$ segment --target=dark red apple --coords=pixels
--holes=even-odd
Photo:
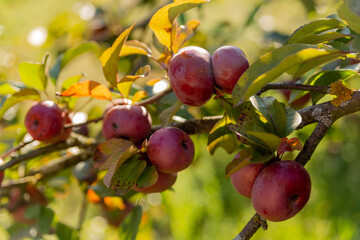
[[[149,141],[148,140],[147,153],[148,157],[152,164],[160,171],[164,173],[175,173],[180,171],[188,167],[192,162],[194,158],[194,146],[193,142],[189,136],[185,132],[180,129],[172,127],[167,127],[156,131],[156,132],[151,135]]]
[[[151,129],[151,118],[145,107],[141,106],[129,105],[116,105],[107,111],[104,116],[102,130],[104,136],[107,140],[113,138],[123,138],[131,141],[137,143],[145,139],[149,136]]]
[[[71,132],[71,128],[67,129],[64,129],[64,125],[67,123],[71,123],[71,119],[69,116],[68,112],[63,109],[61,109],[58,105],[51,101],[44,101],[38,102],[32,106],[26,115],[25,120],[25,126],[28,132],[34,139],[47,143],[53,143],[58,141],[62,141],[66,140],[69,136]]]
[[[254,208],[259,215],[268,220],[277,222],[286,220],[297,214],[305,205],[309,200],[311,189],[311,179],[306,169],[299,162],[286,160],[287,161],[278,161],[265,166],[263,170],[258,175],[254,183],[252,190],[252,201]]]
[[[148,193],[162,192],[170,188],[175,182],[177,178],[177,173],[168,174],[164,173],[158,171],[158,178],[156,182],[152,185],[148,187],[142,188],[140,188],[135,185],[133,189],[137,191],[138,192],[149,194]]]
[[[265,165],[261,163],[254,163],[246,166],[238,170],[238,171],[231,175],[231,180],[232,184],[237,192],[242,195],[248,198],[251,198],[253,184],[254,184],[256,178]]]
[[[211,56],[209,52],[203,48],[192,46],[181,48],[178,53],[173,56],[169,64],[169,70],[168,72],[171,84],[175,94],[182,103],[191,106],[199,106],[205,104],[212,97],[215,82],[211,66]]]
[[[228,46],[223,46],[217,49],[214,53],[212,57],[212,67],[216,85],[222,90],[229,94],[231,94],[234,87],[241,76],[249,67],[249,63],[243,51],[239,48],[235,46],[227,45]]]

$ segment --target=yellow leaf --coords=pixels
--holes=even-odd
[[[140,55],[151,56],[151,50],[146,44],[136,40],[130,40],[126,42],[125,43],[122,49],[121,48],[120,57],[122,57],[132,55]]]
[[[146,82],[146,85],[151,86],[153,86],[158,82],[162,80],[161,78],[155,78],[157,79],[152,79]]]
[[[174,53],[177,53],[178,51],[184,43],[192,37],[200,23],[198,20],[190,20],[190,21],[185,24],[187,25],[183,25],[177,28],[176,32],[177,33],[173,35],[172,44],[172,49]]]
[[[72,97],[70,96],[77,97],[82,97],[87,96],[100,99],[106,99],[111,100],[111,93],[109,89],[105,86],[97,82],[91,80],[87,80],[82,82],[76,83],[72,85],[66,90],[61,93],[61,96],[67,96]]]
[[[154,14],[149,23],[149,27],[150,27],[161,44],[165,46],[169,51],[171,48],[171,38],[172,26],[173,22],[178,15],[188,10],[197,6],[202,3],[209,2],[209,0],[185,0],[183,1],[176,1],[165,6],[160,9]]]
[[[101,64],[102,62],[103,72],[107,81],[114,87],[116,87],[117,80],[116,76],[118,71],[118,65],[119,55],[122,48],[127,38],[134,26],[134,25],[129,28],[123,31],[115,41],[112,46],[104,51],[100,58]]]
[[[146,65],[138,70],[135,74],[136,75],[128,75],[119,80],[119,82],[117,85],[117,87],[122,95],[123,95],[123,97],[127,98],[129,95],[130,90],[133,83],[136,79],[148,76],[148,73],[149,75],[151,69],[149,65]]]
[[[144,98],[148,96],[147,92],[142,90],[138,91],[137,91],[132,98],[132,101],[133,103],[138,102]]]

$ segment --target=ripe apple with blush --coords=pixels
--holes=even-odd
[[[212,67],[215,80],[215,84],[222,90],[229,94],[231,94],[234,87],[239,79],[242,75],[249,67],[249,63],[243,51],[239,48],[235,46],[227,45],[221,47],[216,50],[212,56]]]
[[[72,122],[68,112],[66,110],[62,109],[55,103],[49,100],[45,101],[38,102],[31,107],[27,113],[25,119],[25,126],[28,132],[34,139],[47,143],[52,143],[65,140],[69,137],[72,130],[71,128],[65,129],[64,125]]]
[[[237,192],[243,196],[248,197],[246,198],[251,198],[253,184],[254,184],[256,178],[262,169],[263,169],[264,165],[263,163],[252,163],[243,167],[231,175],[231,180],[232,184]]]
[[[200,106],[206,103],[212,97],[215,82],[211,65],[211,54],[206,50],[202,48],[194,46],[189,46],[181,49],[170,60],[168,73],[170,80],[170,82],[175,94],[182,103],[191,106]]]
[[[156,182],[152,185],[147,187],[141,188],[137,187],[135,184],[134,189],[135,191],[142,193],[147,193],[145,194],[151,193],[162,192],[170,188],[175,182],[177,178],[177,173],[172,173],[170,174],[164,173],[157,171],[158,173],[158,177]]]
[[[286,220],[297,214],[305,205],[309,200],[311,189],[311,179],[306,169],[299,163],[295,161],[285,160],[283,161],[279,161],[266,165],[257,176],[252,189],[252,203],[254,208],[259,215],[268,220],[276,222]]]
[[[172,127],[167,127],[158,130],[151,135],[148,142],[147,150],[147,154],[149,159],[156,169],[164,173],[175,173],[180,171],[188,167],[192,162],[194,158],[194,144],[188,134],[178,128]]]
[[[151,124],[152,122],[150,114],[147,112],[146,108],[142,106],[128,105],[117,105],[112,107],[108,110],[105,113],[103,121],[102,130],[104,136],[107,140],[113,138],[123,138],[132,141],[133,143],[137,143],[145,139],[149,136],[151,129]]]

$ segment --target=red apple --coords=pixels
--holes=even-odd
[[[203,48],[192,46],[181,48],[178,53],[173,56],[169,64],[169,71],[168,71],[170,82],[175,94],[182,103],[191,106],[199,106],[205,104],[212,97],[215,82],[211,66],[211,56],[209,52]]]
[[[232,184],[237,192],[242,195],[246,197],[251,198],[253,184],[254,184],[256,178],[265,165],[261,163],[254,163],[246,166],[238,170],[238,171],[231,175],[231,180]]]
[[[164,173],[158,171],[158,178],[156,182],[152,185],[148,187],[142,188],[140,188],[135,185],[134,188],[137,192],[146,193],[146,194],[149,193],[162,192],[170,188],[175,182],[177,178],[177,173],[168,174]]]
[[[265,166],[263,170],[258,175],[253,185],[252,192],[252,201],[254,208],[259,215],[268,220],[277,222],[286,220],[297,214],[305,205],[309,199],[311,190],[311,179],[306,169],[299,163],[295,161],[278,161]]]
[[[223,46],[217,49],[214,53],[212,57],[212,67],[216,85],[222,90],[229,94],[231,94],[234,87],[241,76],[249,67],[249,63],[244,53],[240,48],[234,46],[226,45],[228,46]]]
[[[62,141],[66,140],[69,136],[71,132],[71,128],[67,129],[64,129],[64,125],[67,123],[71,123],[71,119],[69,116],[68,112],[63,109],[61,109],[58,105],[51,101],[44,101],[38,102],[32,106],[26,115],[25,120],[25,126],[28,132],[34,139],[47,143],[53,143],[58,141]]]
[[[141,106],[129,105],[117,105],[106,111],[104,116],[102,130],[104,136],[107,140],[113,138],[123,138],[131,141],[135,143],[142,141],[148,137],[150,133],[151,129],[151,118],[145,107]]]
[[[191,139],[185,132],[180,129],[172,127],[167,127],[159,130],[152,134],[148,142],[147,150],[147,154],[149,159],[154,166],[160,171],[164,173],[175,173],[180,171],[188,167],[192,162],[194,158],[194,145]]]

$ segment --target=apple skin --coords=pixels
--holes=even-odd
[[[252,192],[252,188],[256,178],[263,168],[265,164],[259,163],[255,163],[247,165],[231,175],[231,180],[232,184],[237,192],[243,196],[248,197],[246,198],[251,198]]]
[[[254,208],[259,215],[268,220],[276,222],[286,220],[297,214],[305,205],[309,200],[311,189],[311,180],[307,171],[299,162],[286,160],[284,161],[278,161],[265,166],[263,170],[258,175],[254,183],[252,190],[252,203]]]
[[[148,187],[142,188],[137,187],[135,184],[134,189],[135,191],[142,193],[147,193],[145,194],[151,193],[162,192],[170,188],[175,182],[177,178],[177,173],[168,174],[164,173],[158,171],[158,178],[156,182],[152,185]]]
[[[215,51],[212,57],[212,67],[215,80],[215,84],[222,90],[229,94],[231,94],[234,87],[241,76],[249,67],[249,63],[243,51],[239,48],[235,46],[227,45],[219,48]]]
[[[194,144],[189,135],[180,129],[172,127],[167,127],[158,130],[151,135],[149,141],[148,140],[147,153],[148,157],[152,164],[155,165],[156,169],[164,173],[175,173],[180,171],[188,167],[192,162],[194,158]]]
[[[68,112],[61,108],[53,102],[48,100],[44,101],[38,102],[31,107],[26,115],[25,120],[25,126],[28,132],[34,139],[47,143],[52,143],[65,140],[69,137],[72,130],[71,128],[67,129],[64,129],[64,125],[67,123],[71,123],[71,119]]]
[[[181,48],[172,58],[169,64],[169,71],[168,71],[170,82],[175,94],[182,103],[191,106],[200,106],[206,103],[212,96],[214,89],[215,82],[211,65],[211,54],[206,50],[202,48],[194,46]]]
[[[151,129],[151,125],[152,121],[150,115],[147,111],[145,107],[141,106],[129,105],[116,105],[107,111],[104,116],[102,130],[104,136],[107,140],[113,138],[123,138],[131,141],[137,143],[145,139],[149,136]]]

